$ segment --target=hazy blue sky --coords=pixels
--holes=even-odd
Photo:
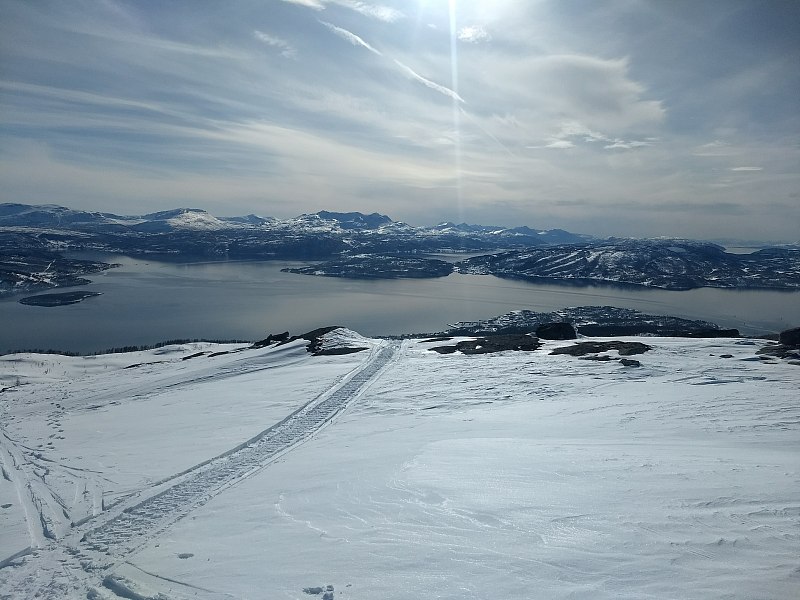
[[[135,214],[180,206],[202,207],[218,215],[254,213],[279,218],[322,209],[378,211],[416,225],[445,220],[561,228],[604,235],[730,237],[794,241],[800,235],[800,1],[688,0],[414,0],[374,3],[351,0],[134,1],[98,0],[0,0],[0,201],[61,204],[77,208]]]

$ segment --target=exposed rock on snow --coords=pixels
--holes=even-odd
[[[456,352],[460,352],[464,354],[487,354],[508,351],[532,351],[537,349],[540,345],[537,338],[526,334],[508,334],[502,335],[487,336],[469,340],[462,340],[453,345],[434,347],[429,350],[443,354],[451,354]]]
[[[286,343],[300,339],[308,340],[310,343],[307,348],[308,352],[318,356],[323,355],[340,355],[356,353],[369,349],[372,344],[370,340],[351,330],[340,326],[331,326],[316,329],[298,336],[291,337]]]
[[[254,343],[251,347],[255,349],[262,348],[270,345],[287,342],[290,337],[289,331],[277,334],[269,334],[267,338],[261,340]]]
[[[795,328],[789,329],[782,331],[779,335],[779,340],[782,345],[792,347],[800,347],[800,326]]]
[[[576,332],[572,324],[565,322],[558,322],[554,323],[545,323],[537,327],[536,332],[536,336],[541,339],[554,340],[568,340],[577,338]]]
[[[454,324],[449,331],[449,335],[476,335],[490,333],[532,333],[543,324],[554,322],[564,322],[572,324],[581,335],[595,337],[630,336],[645,334],[673,337],[695,337],[702,338],[725,337],[738,337],[739,332],[735,330],[723,330],[713,323],[705,321],[685,319],[671,316],[647,314],[636,310],[607,306],[583,306],[566,308],[552,312],[537,312],[529,310],[518,310],[488,319],[472,322],[462,322]]]
[[[784,359],[791,359],[793,360],[800,359],[800,349],[794,347],[781,344],[770,344],[763,347],[755,353],[763,358],[774,357]]]
[[[327,585],[324,587],[320,586],[303,588],[303,593],[310,595],[321,596],[322,600],[334,600],[334,593],[335,589],[333,585]]]
[[[640,342],[612,340],[613,341],[595,341],[583,342],[568,346],[556,348],[549,353],[554,355],[565,354],[573,356],[582,356],[615,350],[622,356],[626,356],[640,354],[652,349],[652,347]]]
[[[772,357],[784,359],[789,359],[790,364],[795,364],[795,361],[800,360],[800,327],[782,331],[778,337],[779,343],[765,346],[758,350],[757,354],[764,358]]]

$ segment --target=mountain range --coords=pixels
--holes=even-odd
[[[103,250],[114,252],[175,254],[224,258],[325,258],[345,252],[386,252],[479,251],[587,241],[590,237],[559,230],[538,230],[527,227],[507,227],[444,223],[431,227],[413,226],[378,213],[340,212],[321,211],[284,220],[253,215],[229,217],[216,217],[201,209],[182,208],[135,216],[123,216],[110,213],[81,211],[53,205],[0,204],[0,234],[30,235],[39,241],[58,243],[62,248]]]
[[[413,226],[378,213],[320,211],[288,219],[254,216],[216,217],[201,209],[182,208],[134,216],[76,210],[53,205],[0,204],[0,295],[86,283],[80,276],[110,267],[108,263],[79,261],[63,257],[64,251],[85,251],[132,255],[149,255],[172,260],[307,260],[315,263],[290,270],[301,274],[357,278],[397,278],[442,277],[454,272],[579,285],[596,284],[632,285],[677,290],[707,287],[738,289],[800,289],[800,247],[766,248],[750,254],[733,254],[716,244],[688,240],[611,238],[603,240],[558,229],[540,230],[524,226],[511,228],[447,222],[432,226]],[[427,256],[439,253],[480,254],[459,262],[442,261]]]
[[[588,283],[626,284],[677,290],[687,290],[701,287],[783,289],[800,289],[800,250],[793,248],[765,248],[749,254],[734,254],[715,244],[685,240],[649,240],[610,239],[578,245],[563,245],[546,248],[530,248],[471,258],[458,263],[457,267],[462,273],[483,274],[522,279],[538,282],[554,281],[584,285]]]

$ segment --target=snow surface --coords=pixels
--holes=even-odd
[[[744,340],[633,339],[653,345],[638,368],[547,353],[570,342],[547,342],[537,352],[471,356],[430,353],[435,342],[371,340],[337,329],[327,343],[367,346],[366,353],[311,357],[302,341],[253,351],[241,345],[189,344],[135,353],[73,358],[30,354],[0,356],[0,461],[0,598],[324,598],[325,593],[344,600],[386,598],[791,598],[800,596],[800,476],[798,472],[800,367],[755,356],[756,345]]]

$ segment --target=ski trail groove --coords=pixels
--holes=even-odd
[[[370,382],[393,358],[399,347],[397,343],[391,343],[377,350],[372,358],[345,381],[307,404],[274,426],[232,451],[191,470],[172,486],[124,510],[109,521],[92,529],[83,536],[80,546],[89,551],[100,552],[115,558],[122,558],[228,487],[256,473],[285,451],[304,441],[327,424],[361,394]]]
[[[64,508],[44,482],[30,472],[29,468],[30,464],[26,461],[23,454],[8,435],[0,428],[0,461],[3,465],[3,476],[15,486],[25,517],[32,548],[38,548],[46,545],[48,539],[56,539],[63,536],[69,525],[69,519]]]

